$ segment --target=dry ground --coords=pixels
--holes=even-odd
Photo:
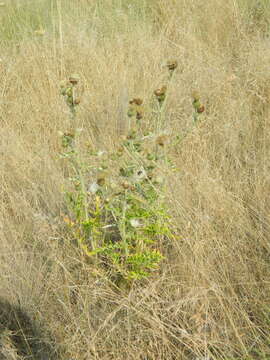
[[[270,71],[269,5],[267,1],[235,0],[173,0],[133,1],[5,0],[0,8],[0,155],[1,195],[0,208],[0,295],[12,303],[19,303],[39,324],[44,324],[55,342],[61,359],[167,359],[266,359],[270,357],[270,244],[269,202],[270,188]],[[140,96],[149,101],[155,88],[163,84],[163,64],[169,59],[176,59],[179,65],[172,84],[166,115],[167,132],[179,135],[192,124],[191,91],[198,89],[207,108],[205,119],[170,155],[179,170],[168,178],[167,198],[175,228],[177,232],[161,272],[142,287],[134,285],[129,291],[114,289],[106,279],[97,280],[80,256],[79,251],[70,244],[61,216],[66,210],[63,190],[67,183],[65,166],[59,157],[60,145],[58,131],[66,131],[68,126],[66,107],[59,93],[59,82],[71,73],[79,73],[85,88],[76,125],[84,130],[81,138],[102,148],[113,147],[126,128],[125,106],[131,96]]]

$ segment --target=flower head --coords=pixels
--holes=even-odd
[[[72,74],[69,78],[69,82],[73,85],[77,85],[80,79],[78,74]]]
[[[138,106],[142,105],[143,101],[141,98],[134,98],[128,102],[130,103],[128,104],[133,104]]]
[[[179,63],[175,60],[171,61],[168,61],[167,64],[167,68],[170,70],[168,71],[173,71],[177,68],[178,64]]]

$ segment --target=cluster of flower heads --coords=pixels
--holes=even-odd
[[[205,110],[205,106],[201,103],[200,98],[199,92],[195,91],[192,93],[192,97],[193,101],[192,102],[194,110],[193,119],[195,124],[197,122],[199,117]]]
[[[137,124],[143,117],[143,106],[142,108],[143,100],[140,98],[133,98],[133,99],[129,101],[129,105],[128,112],[127,114],[130,118],[135,116],[137,121]]]
[[[154,91],[154,94],[160,106],[162,106],[165,100],[167,93],[167,85],[164,85]],[[176,60],[172,60],[174,61],[168,61],[166,65],[167,68],[169,72],[169,80],[171,80],[173,75],[175,71],[178,66],[178,64]]]
[[[195,90],[192,94],[193,102],[193,106],[196,112],[196,113],[200,114],[204,112],[205,110],[205,106],[201,104],[200,100],[200,96],[198,92],[196,91]]]
[[[70,109],[73,116],[75,115],[75,110],[76,106],[80,104],[80,98],[76,96],[75,86],[79,83],[79,76],[80,75],[74,74],[69,77],[69,78],[68,82],[64,81],[61,84],[61,93],[65,98],[66,102]]]
[[[76,230],[75,235],[78,239],[81,248],[87,256],[99,255],[101,263],[107,262],[115,272],[129,279],[140,279],[150,275],[152,271],[156,269],[163,256],[157,249],[159,240],[168,235],[167,215],[162,203],[162,193],[165,177],[160,164],[172,164],[167,158],[164,148],[169,138],[163,128],[166,101],[171,80],[178,66],[177,61],[169,61],[166,65],[169,72],[169,79],[159,88],[153,91],[158,106],[153,108],[153,113],[157,115],[157,125],[154,132],[145,129],[140,125],[144,115],[143,99],[135,97],[129,101],[127,114],[129,119],[135,119],[134,123],[130,120],[129,132],[119,141],[118,149],[112,153],[90,150],[91,164],[89,168],[83,168],[75,145],[75,131],[62,134],[62,145],[69,150],[65,154],[70,157],[75,165],[74,192],[69,194],[70,202],[73,208],[75,219],[73,223]],[[76,119],[76,106],[81,102],[77,95],[77,86],[79,82],[79,75],[71,75],[68,81],[61,85],[61,92],[70,110],[72,120]],[[193,92],[194,123],[205,109],[198,93]]]

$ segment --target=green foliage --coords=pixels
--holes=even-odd
[[[86,193],[80,182],[73,192],[68,194],[68,198],[73,214],[73,218],[70,222],[75,236],[81,248],[86,255],[94,259],[99,265],[109,269],[110,273],[117,274],[126,279],[141,279],[148,276],[157,269],[159,264],[163,257],[159,249],[159,244],[164,236],[169,236],[168,217],[160,196],[163,185],[156,182],[152,172],[155,167],[151,161],[147,160],[147,152],[140,154],[136,146],[131,145],[132,141],[140,142],[143,149],[143,140],[137,137],[133,140],[125,139],[122,143],[123,153],[119,155],[115,153],[101,155],[93,151],[90,156],[91,170],[87,166],[80,171],[87,186]],[[73,159],[79,155],[75,151],[68,154]],[[109,168],[111,172],[104,172],[104,168]]]
[[[114,278],[123,279],[127,281],[144,279],[159,269],[160,263],[164,257],[161,252],[163,240],[170,237],[170,220],[163,199],[165,180],[160,169],[170,167],[165,150],[165,137],[143,130],[141,122],[143,117],[142,100],[137,98],[131,100],[129,105],[134,109],[132,113],[128,110],[130,129],[128,133],[119,143],[117,149],[110,153],[96,149],[91,149],[83,163],[76,145],[76,131],[62,134],[63,157],[69,159],[75,175],[70,179],[73,184],[73,189],[67,193],[67,199],[72,215],[67,222],[84,255],[98,267]],[[72,75],[68,81],[61,85],[61,93],[64,97],[71,114],[71,121],[75,120],[77,113],[77,105],[75,93],[78,80],[78,76]]]

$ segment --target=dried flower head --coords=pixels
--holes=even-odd
[[[126,138],[128,140],[132,140],[136,139],[136,137],[137,133],[135,129],[132,129],[128,134]]]
[[[173,71],[177,68],[178,64],[179,63],[175,60],[171,61],[168,61],[167,64],[167,68],[170,70],[168,71]]]
[[[74,105],[76,105],[80,104],[81,101],[80,98],[76,98],[74,101]]]
[[[69,78],[69,82],[73,85],[77,85],[80,79],[78,74],[72,74]]]
[[[155,90],[154,93],[160,105],[164,102],[166,95],[167,88],[168,87],[164,86],[160,88]]]
[[[143,110],[141,109],[137,109],[136,114],[136,118],[137,120],[141,120],[143,117]]]
[[[143,104],[143,100],[140,98],[133,98],[133,99],[129,101],[129,104],[133,105],[132,104],[139,106]]]
[[[205,106],[204,105],[200,105],[197,110],[197,113],[203,113],[205,110]]]
[[[166,94],[167,88],[168,87],[164,86],[160,88],[155,90],[154,93],[157,97],[164,96]]]
[[[72,138],[72,140],[75,136],[75,133],[73,132],[65,132],[64,135],[65,137]]]

